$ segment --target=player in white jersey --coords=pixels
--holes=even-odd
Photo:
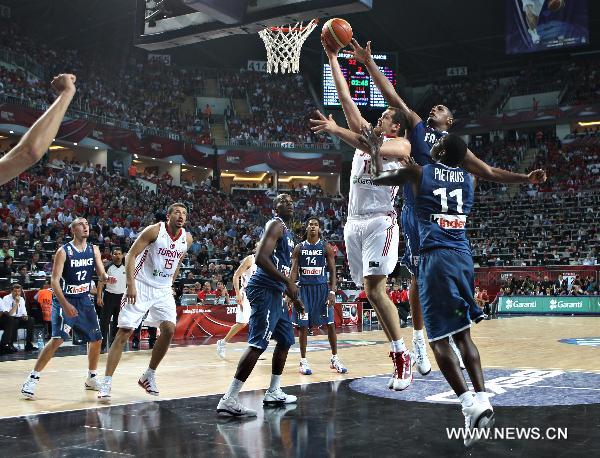
[[[217,353],[221,358],[225,358],[226,352],[225,346],[234,336],[248,325],[251,312],[251,307],[245,293],[246,287],[251,276],[256,272],[257,266],[255,259],[255,254],[251,254],[244,259],[233,275],[233,283],[236,294],[237,309],[236,310],[236,322],[231,328],[223,340],[217,340]],[[258,244],[253,251],[256,252]]]
[[[131,247],[126,257],[125,263],[127,282],[127,289],[122,301],[118,322],[118,331],[108,353],[104,382],[98,394],[100,401],[109,402],[111,395],[112,376],[120,360],[124,345],[148,313],[145,323],[160,329],[160,335],[154,346],[149,366],[137,383],[148,393],[155,396],[159,394],[155,379],[155,372],[159,363],[166,354],[175,331],[176,319],[176,306],[172,292],[172,284],[177,279],[181,263],[192,242],[192,236],[183,229],[187,218],[187,210],[184,204],[175,203],[169,206],[167,213],[167,222],[161,222],[146,227]]]
[[[391,343],[390,355],[394,365],[394,374],[389,386],[398,391],[408,387],[412,380],[412,360],[401,335],[400,320],[395,306],[385,291],[387,276],[393,272],[398,260],[399,230],[393,201],[399,188],[387,186],[381,189],[372,184],[370,150],[362,142],[361,130],[368,124],[353,101],[337,59],[337,50],[331,50],[323,43],[328,58],[337,92],[350,130],[340,128],[331,117],[327,118],[318,113],[320,119],[311,121],[315,132],[327,132],[337,136],[356,148],[353,160],[350,187],[348,218],[344,231],[344,236],[352,280],[358,285],[363,285],[368,299],[377,313],[383,329]],[[406,126],[406,116],[399,110],[390,106],[379,118],[376,130],[385,134],[387,140],[381,148],[385,171],[395,169],[410,156],[410,143],[403,137]]]

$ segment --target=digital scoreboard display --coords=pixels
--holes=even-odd
[[[372,80],[364,65],[358,61],[350,54],[342,52],[338,55],[338,60],[343,74],[349,86],[351,95],[356,105],[360,107],[377,108],[385,109],[388,105]],[[340,102],[338,98],[330,67],[327,61],[323,66],[323,74],[322,78],[323,88],[323,105],[329,107],[337,107],[341,106]],[[374,53],[373,58],[380,69],[392,84],[396,87],[396,53]]]

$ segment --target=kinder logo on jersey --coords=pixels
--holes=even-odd
[[[466,215],[459,215],[437,214],[431,215],[432,221],[436,222],[442,229],[464,229],[466,225]]]
[[[300,270],[301,275],[306,276],[318,276],[323,274],[323,267],[301,267]]]
[[[89,292],[90,288],[90,283],[85,283],[87,284],[79,285],[66,285],[64,291],[65,294],[72,295],[80,294],[84,293]]]

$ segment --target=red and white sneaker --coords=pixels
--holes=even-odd
[[[154,373],[150,373],[146,372],[142,376],[138,381],[138,385],[144,389],[148,394],[155,396],[159,396],[159,391],[156,382]]]
[[[395,368],[393,380],[388,386],[395,391],[402,391],[409,387],[413,379],[412,366],[412,360],[409,350],[402,352],[390,352],[389,356],[391,357]]]

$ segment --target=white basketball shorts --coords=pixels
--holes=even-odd
[[[363,286],[363,277],[374,275],[388,275],[392,273],[398,261],[399,231],[396,214],[379,215],[368,218],[357,218],[349,217],[344,229],[344,237],[351,276],[356,285]]]
[[[523,10],[525,13],[529,9],[535,16],[539,16],[544,4],[545,0],[522,0],[522,4]]]
[[[251,307],[246,295],[245,291],[242,291],[242,304],[237,304],[236,315],[236,323],[248,324],[251,313]]]
[[[121,308],[118,319],[118,327],[126,329],[136,329],[140,324],[147,312],[149,314],[144,322],[147,326],[159,327],[163,321],[167,321],[176,324],[176,304],[170,287],[162,288],[153,287],[137,281],[136,282],[137,295],[135,304],[126,303],[126,294],[124,294],[121,304]]]

